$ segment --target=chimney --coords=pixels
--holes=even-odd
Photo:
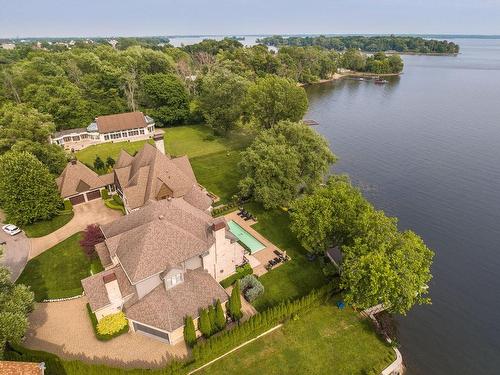
[[[162,215],[159,215],[159,220],[163,220],[164,219],[164,215],[160,214]]]
[[[164,136],[163,133],[158,133],[153,135],[153,139],[155,143],[155,147],[163,154],[165,154],[164,140]]]
[[[212,224],[212,229],[215,233],[216,232],[222,229],[225,229],[226,225],[225,221],[223,220],[218,220]]]
[[[108,297],[109,301],[112,303],[116,303],[121,304],[122,300],[122,296],[117,280],[115,273],[111,273],[104,276],[103,275],[103,279]]]

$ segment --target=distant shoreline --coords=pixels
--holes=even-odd
[[[320,79],[319,81],[308,83],[300,83],[298,86],[303,87],[321,84],[327,83],[350,77],[368,78],[381,77],[389,77],[398,76],[403,73],[392,73],[380,74],[364,72],[346,72],[344,73],[334,73],[330,78],[324,79]]]

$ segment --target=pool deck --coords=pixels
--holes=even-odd
[[[261,264],[253,268],[255,275],[260,276],[268,272],[265,268],[265,266],[270,260],[275,258],[276,256],[273,251],[276,250],[283,252],[282,250],[268,240],[258,232],[251,227],[253,225],[257,223],[254,219],[245,221],[244,219],[237,215],[238,211],[234,211],[224,216],[227,221],[233,220],[265,246],[265,248],[251,255],[244,255],[248,258],[254,258]],[[280,263],[272,268],[274,269],[282,265],[284,263]]]

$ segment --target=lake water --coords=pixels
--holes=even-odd
[[[404,56],[404,74],[385,85],[348,80],[308,87],[310,110],[306,117],[319,121],[320,125],[315,128],[328,139],[340,161],[333,170],[348,173],[377,207],[398,218],[400,227],[414,229],[436,253],[432,270],[434,277],[429,287],[433,305],[414,308],[406,317],[398,318],[401,347],[409,374],[500,374],[500,40],[457,39],[462,53],[456,57]]]

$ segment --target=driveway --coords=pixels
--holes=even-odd
[[[24,268],[27,262],[30,249],[30,241],[26,236],[24,232],[22,232],[14,236],[11,236],[0,230],[0,242],[6,241],[6,245],[3,245],[3,255],[1,258],[0,263],[8,268],[11,272],[11,278],[13,282],[17,279]],[[0,223],[0,227],[5,224]]]
[[[130,332],[105,342],[96,339],[86,308],[87,298],[81,298],[62,302],[38,303],[29,318],[30,325],[26,335],[26,341],[22,344],[31,349],[53,352],[62,358],[83,360],[87,362],[105,364],[110,366],[144,368],[161,367],[174,358],[179,359],[187,354],[187,349],[184,342],[171,346],[159,341],[137,333]]]
[[[48,235],[43,237],[35,238],[31,238],[31,250],[29,254],[29,259],[33,258],[74,234],[84,230],[89,224],[105,224],[115,220],[123,214],[119,211],[110,209],[104,205],[104,203],[100,198],[92,201],[74,206],[74,216],[72,220],[62,227]]]

